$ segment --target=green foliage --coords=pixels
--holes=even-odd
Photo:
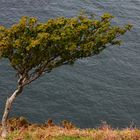
[[[11,133],[7,136],[6,140],[14,140],[16,136],[17,137],[19,135],[19,131],[17,130],[15,130],[15,131]],[[0,136],[0,138],[1,138],[1,137]]]
[[[117,38],[122,35],[127,31],[131,29],[132,25],[127,25],[123,27],[115,26],[111,25],[111,19],[114,17],[111,15],[106,13],[98,20],[94,18],[91,18],[86,15],[79,15],[78,17],[68,18],[61,17],[53,19],[51,19],[44,23],[40,23],[36,18],[30,17],[22,17],[18,23],[9,28],[6,28],[2,26],[0,28],[0,55],[5,58],[8,58],[10,62],[14,69],[16,69],[19,75],[25,75],[28,80],[35,74],[41,75],[44,72],[50,72],[54,68],[66,64],[73,64],[77,59],[86,57],[98,54],[103,50],[110,45],[120,45],[120,40]]]

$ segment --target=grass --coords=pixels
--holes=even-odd
[[[7,136],[6,140],[140,140],[140,129],[134,128],[128,128],[120,130],[111,128],[110,126],[105,123],[100,126],[99,128],[95,129],[80,129],[76,127],[71,123],[67,121],[63,121],[59,126],[54,124],[51,120],[41,125],[36,124],[32,124],[22,117],[18,118],[16,118],[8,120],[9,131],[9,135]],[[0,134],[1,132],[1,125],[0,127]],[[1,138],[0,136],[0,140],[4,140]]]

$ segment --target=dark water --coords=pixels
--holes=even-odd
[[[0,0],[0,24],[7,26],[9,26],[18,21],[19,18],[23,15],[33,16],[38,17],[42,22],[50,18],[60,16],[65,16],[70,17],[78,14],[80,9],[85,9],[89,14],[96,13],[96,15],[100,15],[104,12],[109,12],[116,16],[114,22],[121,25],[129,22],[133,24],[134,26],[133,30],[122,38],[124,40],[124,44],[117,48],[110,47],[101,54],[90,58],[80,60],[73,66],[63,66],[54,70],[53,72],[41,78],[30,85],[24,90],[24,94],[17,99],[12,110],[11,116],[24,116],[33,122],[43,122],[50,118],[56,121],[57,123],[65,119],[71,121],[80,127],[95,127],[99,125],[101,121],[106,121],[114,127],[126,127],[132,122],[138,126],[140,126],[140,0],[105,0],[107,1],[99,0],[27,0]],[[15,70],[11,69],[7,62],[0,62],[0,118],[2,114],[6,98],[15,88],[16,83]]]

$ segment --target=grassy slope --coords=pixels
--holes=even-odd
[[[52,121],[50,120],[46,123],[42,124],[44,125],[31,124],[21,117],[22,118],[17,118],[9,120],[9,135],[7,138],[7,140],[140,140],[140,130],[135,128],[129,128],[121,130],[115,129],[110,128],[107,124],[103,124],[100,128],[94,129],[81,129],[77,128],[72,124],[70,122],[64,121],[61,124],[61,126],[54,125]],[[1,125],[0,127],[0,133],[1,131]],[[0,138],[0,140],[2,140],[2,138]]]

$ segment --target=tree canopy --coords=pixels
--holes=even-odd
[[[126,31],[131,29],[131,25],[126,25],[122,27],[112,25],[110,21],[113,17],[112,15],[105,13],[98,21],[95,17],[90,18],[86,15],[80,15],[76,17],[70,18],[61,17],[53,19],[51,19],[44,23],[40,23],[37,18],[31,17],[22,17],[19,22],[12,26],[13,27],[8,28],[1,26],[0,29],[0,48],[1,56],[9,59],[11,66],[17,71],[18,75],[25,75],[27,83],[31,82],[34,78],[36,78],[40,75],[45,72],[50,72],[54,68],[64,64],[70,64],[74,63],[77,59],[94,55],[99,53],[103,50],[110,45],[120,45],[120,40],[117,40],[119,36],[124,34]]]

